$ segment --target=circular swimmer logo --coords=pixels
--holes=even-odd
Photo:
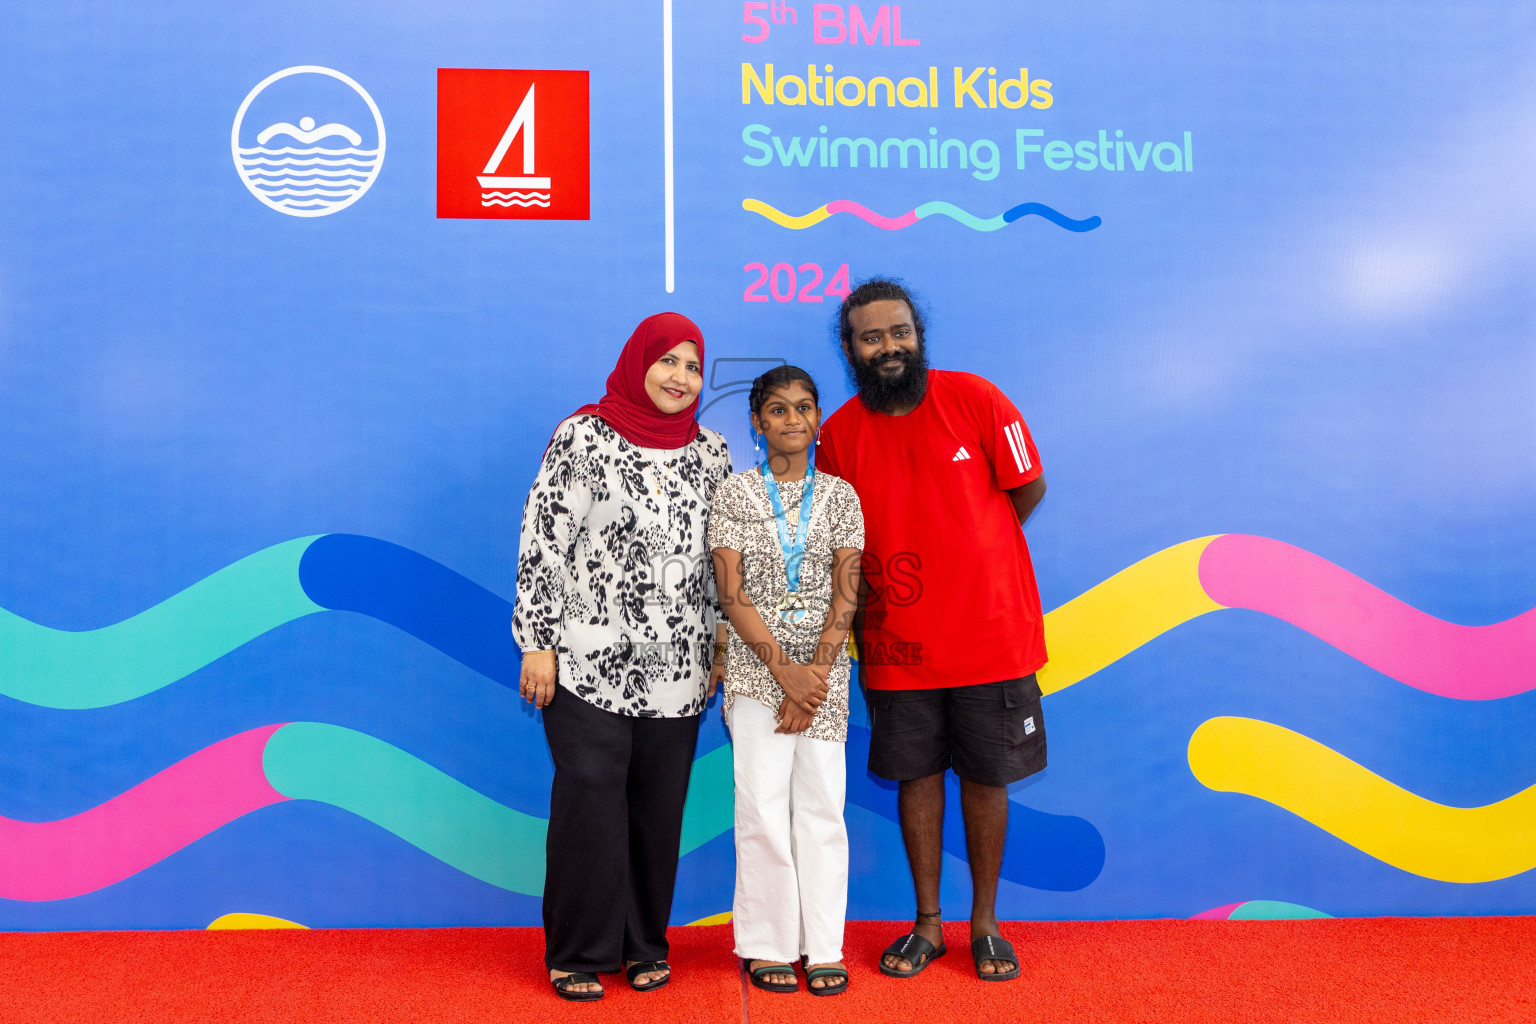
[[[240,105],[231,132],[232,155],[237,172],[249,191],[268,207],[294,217],[320,217],[340,211],[357,201],[376,181],[385,156],[385,128],[378,107],[365,89],[349,76],[329,68],[309,65],[291,67],[274,73],[255,86]]]

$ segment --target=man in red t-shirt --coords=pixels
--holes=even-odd
[[[999,981],[1019,976],[1019,963],[1010,944],[999,937],[995,901],[1008,818],[1008,785],[1046,767],[1046,743],[1035,672],[1047,662],[1040,602],[1022,526],[1046,491],[1038,453],[1020,413],[995,385],[974,374],[928,369],[921,314],[904,288],[891,280],[867,281],[845,298],[840,313],[840,336],[858,393],[825,421],[817,445],[817,468],[848,480],[860,498],[865,520],[864,577],[868,586],[854,629],[872,728],[869,771],[900,783],[900,820],[917,896],[917,919],[911,933],[892,943],[881,959],[882,974],[912,977],[945,951],[938,910],[946,769],[958,774],[973,887],[971,942],[978,978]]]

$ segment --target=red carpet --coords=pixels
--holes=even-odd
[[[903,926],[873,921],[849,924],[847,950],[853,978],[847,995],[824,999],[750,991],[746,1008],[749,1022],[978,1021],[1111,1022],[1419,1022],[1445,1024],[1536,1021],[1536,918],[1020,923],[1003,926],[1027,961],[1026,977],[1011,983],[982,983],[973,978],[963,927],[951,926],[948,954],[917,979],[887,980],[874,970],[876,955]],[[674,982],[655,993],[633,994],[618,975],[608,979],[608,996],[597,1004],[566,1004],[551,995],[541,967],[542,937],[537,929],[468,929],[0,934],[0,1022],[283,1022],[287,1024],[466,1021],[723,1022],[743,1021],[740,980],[730,950],[730,926],[673,930]]]

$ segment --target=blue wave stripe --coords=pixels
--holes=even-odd
[[[521,656],[510,632],[513,604],[462,575],[425,556],[395,544],[359,535],[329,534],[310,544],[299,564],[299,582],[309,599],[323,608],[361,613],[403,630],[468,667],[505,686],[517,689]]]
[[[1092,823],[1077,816],[1053,815],[1011,801],[1001,875],[1004,879],[1035,889],[1067,893],[1083,889],[1096,880],[1104,867],[1106,852],[1102,836]],[[895,784],[883,784],[863,768],[868,762],[870,730],[850,723],[847,744],[848,767],[847,800],[894,822],[899,822]],[[943,843],[945,851],[963,860],[968,858],[963,829],[959,825],[958,785],[949,774]]]
[[[1064,229],[1079,233],[1089,231],[1101,226],[1103,220],[1097,215],[1081,220],[1075,220],[1044,204],[1033,202],[1027,202],[1013,207],[1002,214],[1003,223],[1011,223],[1025,216],[1034,215],[1039,216]]]

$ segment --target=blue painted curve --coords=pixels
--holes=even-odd
[[[1075,220],[1044,204],[1033,202],[1016,205],[1002,214],[1004,223],[1010,223],[1029,215],[1037,215],[1067,230],[1080,233],[1090,231],[1102,225],[1102,219],[1097,215],[1081,220]]]
[[[486,677],[516,690],[521,657],[510,631],[513,604],[462,575],[425,556],[395,544],[359,535],[331,534],[319,538],[305,551],[299,566],[300,583],[309,599],[327,609],[349,611],[369,616],[412,635]]]
[[[1046,813],[1012,802],[1001,874],[1008,881],[1044,891],[1069,892],[1081,890],[1097,879],[1105,864],[1106,850],[1102,836],[1092,823],[1080,817]],[[872,776],[864,768],[868,760],[870,730],[850,723],[847,746],[849,762],[847,800],[892,821],[899,821],[896,787]],[[958,788],[950,776],[944,833],[944,850],[963,860],[967,859],[963,828],[959,826]]]

